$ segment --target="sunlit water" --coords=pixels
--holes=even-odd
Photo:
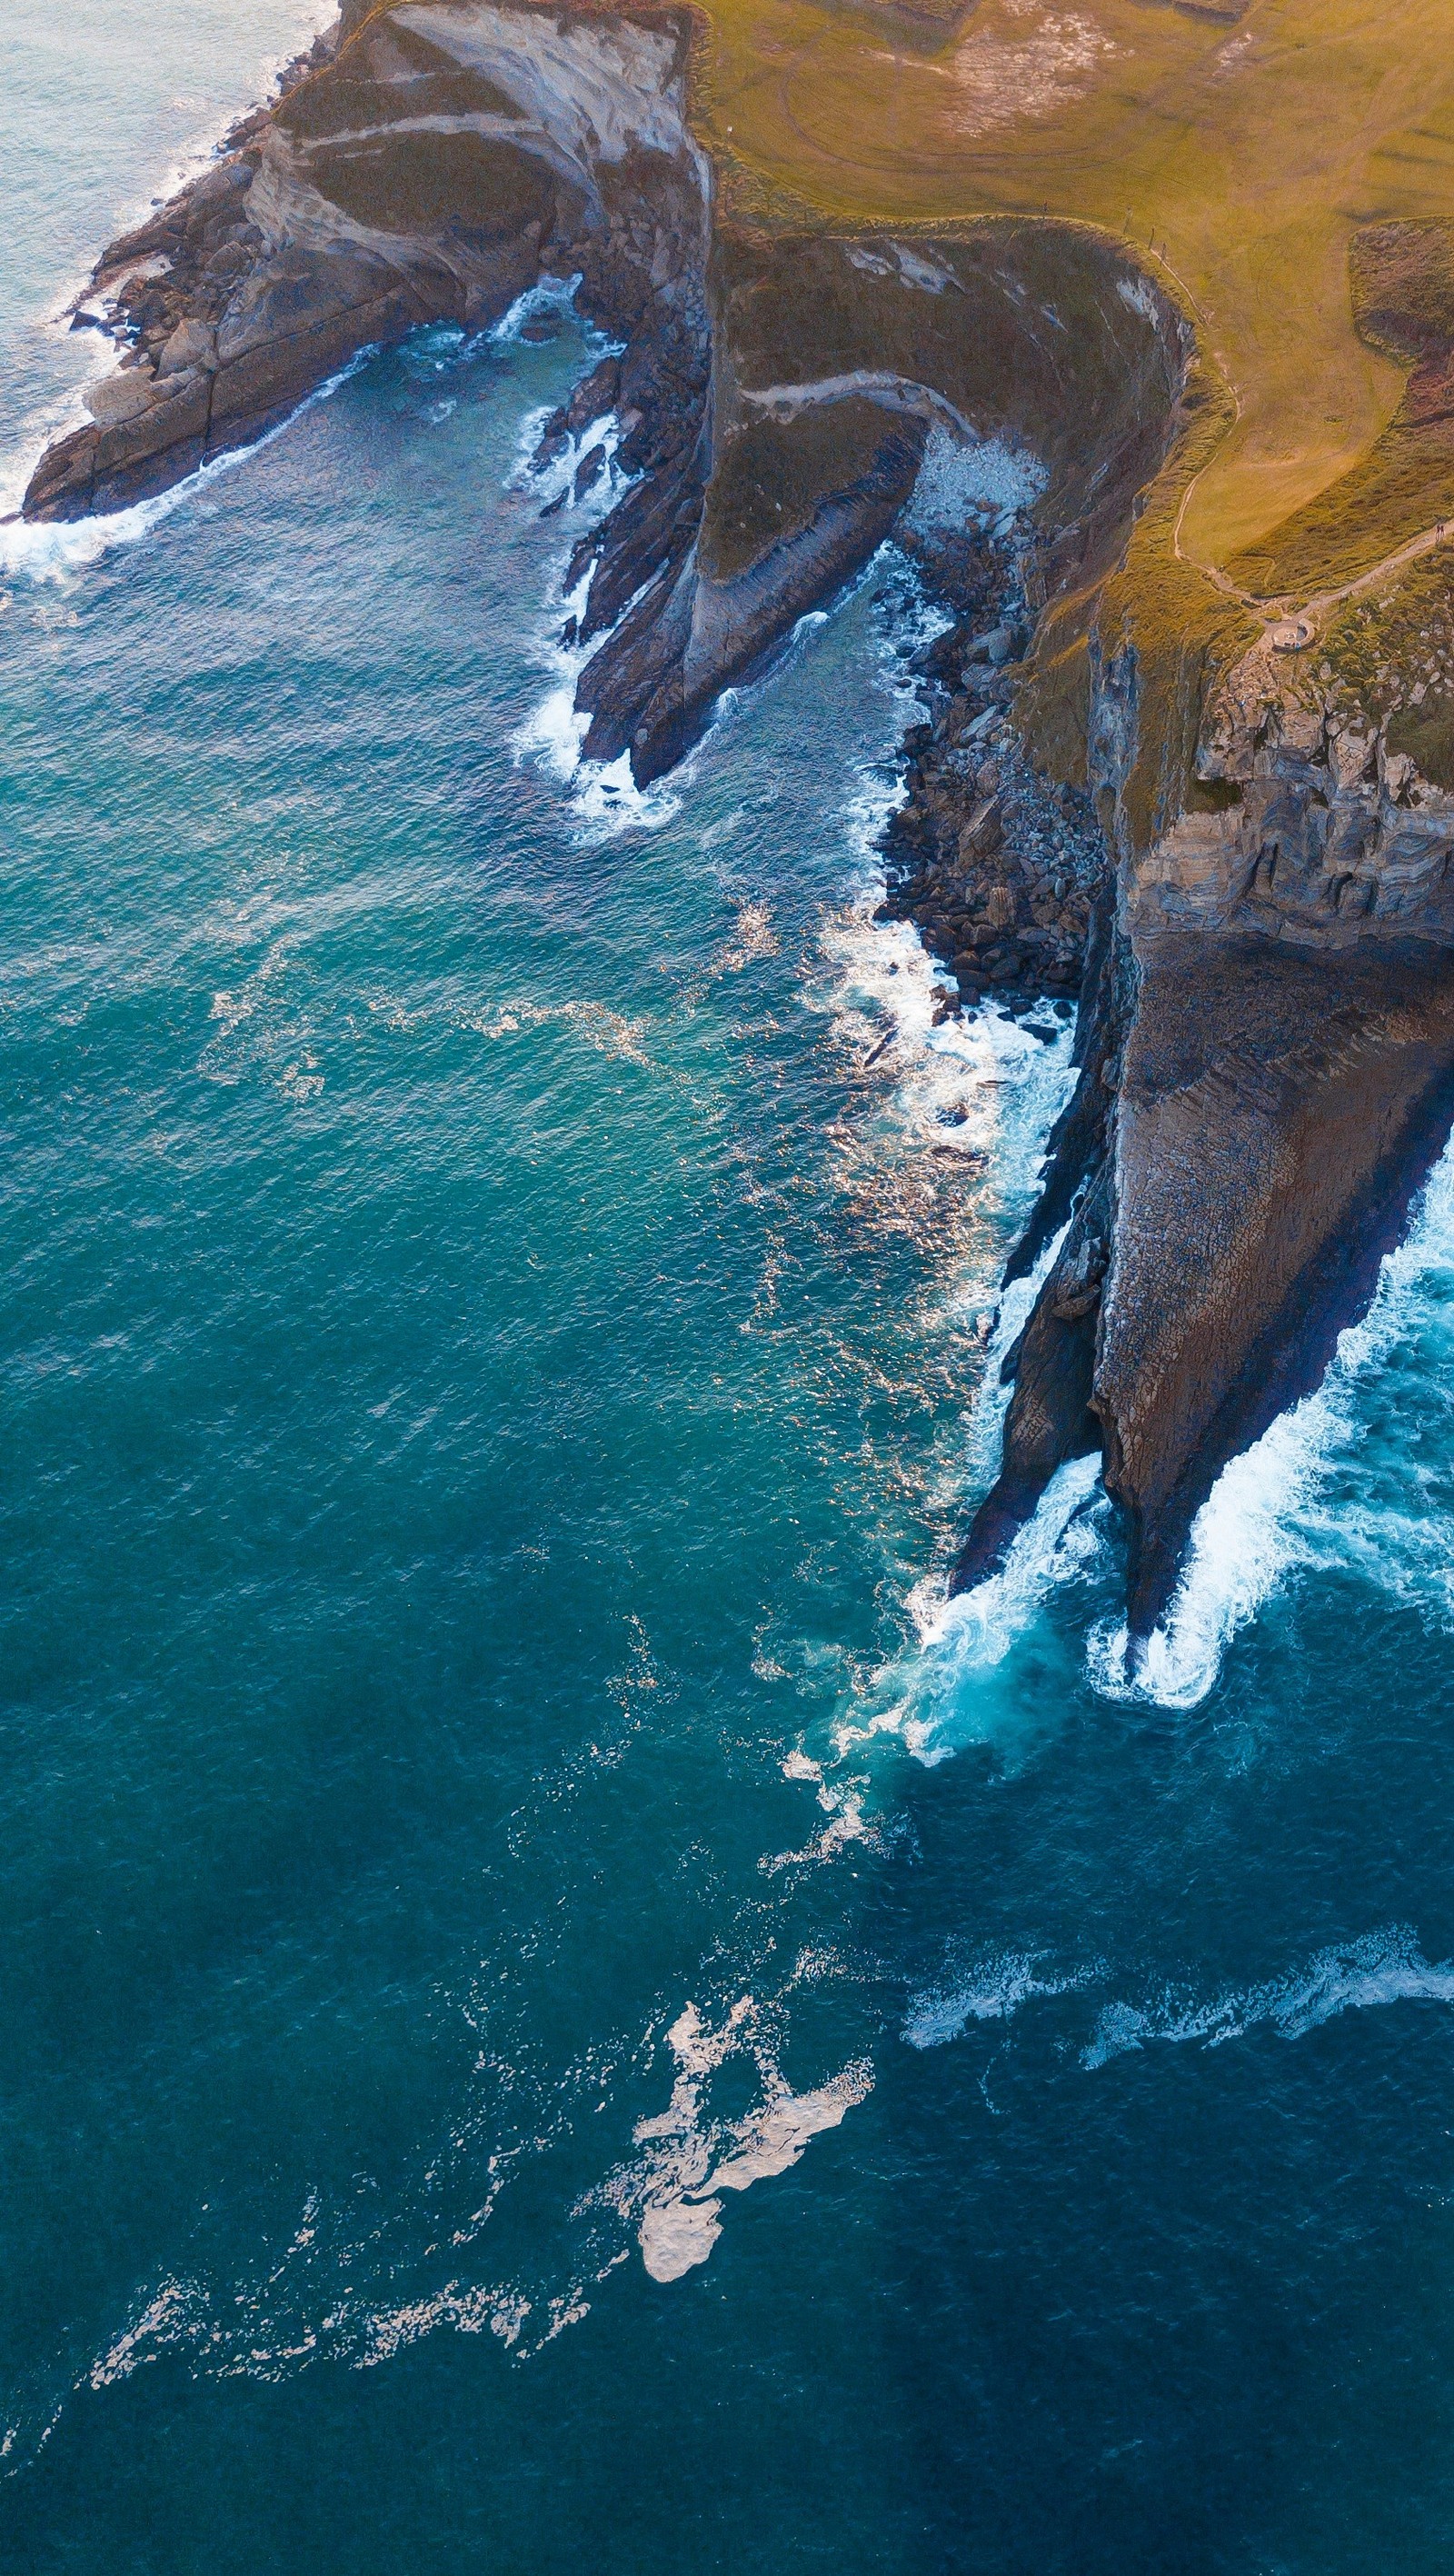
[[[552,347],[433,333],[367,365],[260,451],[124,529],[7,542],[0,643],[5,1108],[2,2405],[6,2563],[46,2571],[995,2571],[1444,2569],[1454,2506],[1451,1417],[1454,1189],[1446,1171],[1324,1388],[1231,1471],[1202,1519],[1185,1590],[1134,1687],[1117,1637],[1118,1541],[1085,1467],[1058,1483],[996,1583],[946,1612],[942,1571],[993,1459],[1014,1303],[995,1300],[1069,1051],[995,1019],[933,1032],[930,973],[906,929],[874,929],[873,830],[888,806],[920,604],[892,556],[647,800],[569,774],[558,582],[579,518],[539,519],[528,428],[591,355],[574,326]],[[45,324],[87,262],[313,22],[290,6],[24,6],[3,99],[0,407],[10,484],[98,352]]]

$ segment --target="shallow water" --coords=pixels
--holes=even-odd
[[[940,1576],[994,1455],[999,1274],[1067,1077],[1066,1050],[992,1020],[930,1036],[930,975],[907,931],[873,929],[872,827],[889,800],[918,605],[893,557],[733,706],[685,773],[642,805],[562,775],[558,577],[574,531],[520,474],[531,419],[591,356],[574,326],[552,347],[426,333],[114,544],[11,540],[0,636],[5,1174],[3,2133],[0,2516],[12,2563],[44,2570],[831,2569],[1069,2571],[1443,2568],[1451,2514],[1451,1893],[1454,1182],[1447,1169],[1324,1388],[1231,1471],[1204,1516],[1186,1590],[1134,1691],[1116,1641],[1117,1543],[1085,1469],[1061,1482],[996,1584],[946,1616]],[[81,9],[61,33],[26,0],[5,118],[0,404],[15,470],[95,349],[36,320],[309,21],[290,7]]]

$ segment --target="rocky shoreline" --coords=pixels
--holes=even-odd
[[[1079,1007],[1077,1091],[1052,1141],[1041,1204],[1011,1267],[1023,1275],[1062,1237],[1015,1353],[1001,1477],[978,1513],[955,1582],[989,1574],[1063,1461],[1094,1449],[1127,1528],[1129,1625],[1144,1638],[1170,1600],[1195,1514],[1225,1462],[1322,1372],[1341,1328],[1359,1313],[1454,1114],[1454,755],[1437,565],[1382,607],[1352,606],[1313,660],[1296,620],[1274,626],[1222,602],[1216,646],[1193,642],[1164,490],[1151,535],[1146,504],[1176,459],[1217,433],[1188,317],[1109,234],[1009,217],[898,233],[731,214],[691,123],[692,21],[671,7],[491,0],[345,0],[342,16],[174,201],[104,254],[78,316],[122,341],[122,365],[89,392],[89,419],[40,459],[22,506],[30,520],[121,510],[262,434],[360,351],[432,322],[486,330],[532,289],[567,294],[615,343],[545,430],[547,460],[576,445],[575,490],[604,471],[596,425],[611,416],[630,486],[581,540],[571,565],[586,757],[659,778],[700,738],[724,689],[762,670],[804,613],[830,603],[890,536],[915,555],[950,624],[920,660],[927,715],[907,736],[905,799],[885,834],[885,916],[914,921],[943,973],[942,1009]]]
[[[1032,765],[1012,719],[1015,683],[1030,631],[1026,611],[1002,565],[982,557],[977,581],[960,573],[952,588],[956,622],[919,657],[914,667],[930,712],[905,735],[906,792],[883,837],[887,892],[877,918],[912,921],[927,950],[954,979],[935,1016],[953,1017],[989,997],[1018,1014],[1045,997],[1068,1010],[1080,995],[1094,905],[1109,875],[1109,854],[1088,797],[1071,787],[1056,788]]]

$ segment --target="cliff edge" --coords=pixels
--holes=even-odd
[[[1052,1143],[1042,1204],[1014,1266],[1050,1261],[1016,1352],[1002,1466],[952,1578],[962,1588],[991,1572],[1061,1463],[1094,1449],[1127,1520],[1129,1624],[1143,1637],[1168,1604],[1194,1517],[1224,1463],[1321,1374],[1339,1331],[1360,1311],[1454,1114],[1454,604],[1438,520],[1420,524],[1419,494],[1439,496],[1454,395],[1454,234],[1440,220],[1386,219],[1355,236],[1347,287],[1357,330],[1404,388],[1370,456],[1214,567],[1182,543],[1239,425],[1238,397],[1178,279],[1105,225],[1018,212],[864,222],[748,175],[722,140],[724,62],[688,11],[483,0],[354,0],[193,184],[103,255],[80,313],[116,336],[122,363],[87,395],[88,417],[40,459],[22,506],[34,520],[120,510],[260,435],[360,350],[441,318],[484,329],[541,280],[557,280],[619,341],[545,433],[554,454],[609,410],[629,488],[577,549],[585,754],[655,778],[699,738],[723,689],[760,667],[805,611],[832,597],[891,533],[916,553],[955,617],[934,669],[937,715],[910,750],[909,800],[889,840],[890,897],[945,959],[945,1008],[1080,990],[1079,1087]]]

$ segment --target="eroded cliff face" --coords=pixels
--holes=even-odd
[[[1114,910],[1088,1022],[1084,1074],[1051,1164],[1055,1213],[1073,1220],[1025,1332],[1007,1424],[1002,1477],[978,1516],[955,1579],[962,1588],[989,1571],[1061,1462],[1089,1448],[1103,1451],[1106,1484],[1128,1515],[1130,1632],[1142,1638],[1168,1605],[1193,1519],[1224,1465],[1321,1378],[1341,1330],[1361,1313],[1454,1116],[1454,797],[1417,773],[1413,760],[1277,643],[1265,639],[1241,658],[1209,701],[1187,804],[1145,850],[1137,848],[1117,802],[1136,755],[1137,675],[1125,663],[1099,673],[1090,739],[1096,784],[1118,813],[1120,854]]]
[[[1454,1116],[1454,629],[1418,628],[1431,673],[1397,709],[1369,697],[1401,650],[1370,634],[1328,662],[1225,611],[1235,649],[1185,648],[1166,461],[1216,434],[1188,322],[1107,238],[1069,226],[997,221],[912,235],[729,222],[688,119],[692,27],[685,12],[487,0],[349,0],[342,18],[192,186],[102,259],[91,298],[125,355],[89,397],[90,419],[42,458],[23,503],[32,519],[111,511],[159,490],[272,425],[361,348],[443,319],[482,329],[541,280],[577,281],[580,305],[620,341],[545,430],[547,457],[614,412],[627,489],[575,553],[586,755],[656,777],[699,738],[723,689],[760,667],[802,614],[831,598],[892,532],[914,549],[955,619],[926,674],[932,716],[911,742],[907,803],[891,839],[889,908],[916,920],[948,968],[943,1009],[1080,992],[1079,1087],[1052,1143],[1041,1206],[1011,1267],[1023,1273],[1064,1233],[1015,1354],[1002,1475],[979,1513],[954,1581],[988,1573],[1064,1459],[1095,1448],[1128,1519],[1131,1629],[1143,1635],[1167,1603],[1194,1515],[1225,1461],[1322,1372]],[[992,450],[1010,505],[945,509],[962,467]],[[1150,565],[1162,589],[1154,616],[1127,619],[1124,596]],[[1016,711],[1030,722],[1042,774],[1026,758]],[[1156,493],[1160,535],[1137,515]]]
[[[714,219],[712,173],[687,123],[691,25],[685,12],[499,5],[497,0],[402,0],[382,13],[351,0],[338,29],[287,77],[279,103],[240,126],[208,173],[102,259],[92,297],[124,339],[123,365],[88,397],[93,418],[43,457],[22,505],[32,519],[111,511],[165,487],[224,449],[254,439],[361,348],[434,320],[486,327],[543,277],[578,279],[582,307],[626,342],[625,359],[591,397],[620,418],[619,465],[642,480],[578,550],[570,586],[591,575],[578,639],[600,641],[579,685],[591,759],[629,758],[640,784],[672,765],[702,732],[723,689],[756,668],[801,616],[852,578],[895,525],[915,487],[929,438],[1001,439],[1040,458],[1049,481],[1041,516],[1041,591],[1113,552],[1137,486],[1164,453],[1185,353],[1184,326],[1112,247],[1090,236],[1026,224],[982,225],[931,241],[760,231]]]
[[[710,174],[685,124],[688,33],[684,21],[489,5],[491,0],[422,0],[323,41],[289,81],[276,108],[245,121],[212,166],[149,223],[110,248],[93,278],[93,299],[114,312],[127,345],[122,367],[89,395],[92,422],[50,448],[22,504],[27,518],[62,518],[115,510],[175,482],[214,454],[255,439],[362,348],[439,319],[485,328],[544,273],[582,273],[603,316],[636,336],[650,315],[636,389],[640,414],[701,404],[709,347],[703,296]]]
[[[1339,1331],[1367,1305],[1378,1269],[1454,1119],[1454,798],[1424,780],[1381,730],[1336,705],[1294,656],[1265,640],[1244,656],[1210,701],[1188,810],[1123,870],[1123,923],[1136,965],[1136,1007],[1125,1048],[1117,1131],[1119,1222],[1096,1369],[1096,1401],[1107,1430],[1107,1483],[1132,1513],[1133,1617],[1143,1627],[1165,1603],[1191,1518],[1223,1464],[1323,1374]]]
[[[608,759],[628,749],[639,783],[669,767],[704,727],[716,698],[814,605],[856,573],[895,526],[914,490],[931,434],[966,447],[994,439],[1036,458],[1044,489],[1039,582],[1064,582],[1123,533],[1136,487],[1165,451],[1185,354],[1179,320],[1105,243],[1032,225],[987,225],[910,242],[875,234],[777,233],[717,222],[707,292],[714,325],[710,468],[698,533],[687,558],[599,654],[581,691],[593,718],[587,752]]]

